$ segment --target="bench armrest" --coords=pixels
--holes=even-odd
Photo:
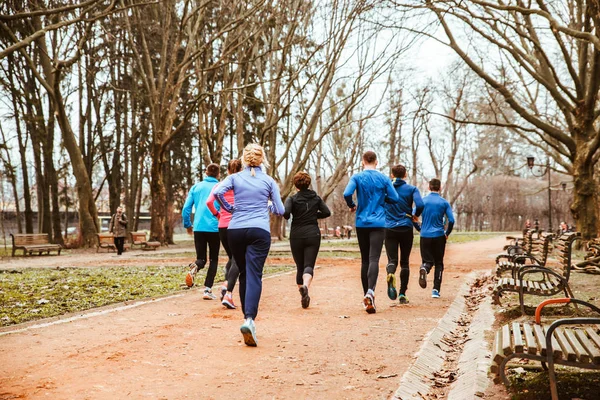
[[[541,313],[544,307],[550,304],[565,304],[574,303],[586,306],[590,308],[600,314],[600,308],[599,308],[588,302],[579,299],[569,298],[559,298],[557,299],[549,299],[542,302],[537,306],[535,313],[535,321],[538,326],[541,322]],[[556,321],[556,322],[564,320],[572,320],[575,318],[565,318]]]
[[[563,276],[552,270],[548,268],[542,266],[536,265],[533,266],[528,268],[521,269],[518,274],[518,280],[522,280],[525,275],[535,273],[544,273],[552,275],[556,277],[562,281],[566,281],[567,280]]]

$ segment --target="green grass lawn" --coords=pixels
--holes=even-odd
[[[187,289],[184,283],[186,268],[149,266],[145,267],[129,267],[74,268],[58,269],[29,268],[20,270],[0,271],[0,326],[6,326],[93,308],[120,302],[161,296]],[[292,270],[295,266],[283,265],[266,265],[264,271],[266,275]],[[223,269],[219,267],[216,282],[223,281]],[[204,268],[195,279],[202,282],[206,272]]]

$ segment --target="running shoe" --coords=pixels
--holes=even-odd
[[[438,290],[437,289],[433,289],[432,292],[432,296],[430,297],[435,298],[440,298],[440,294]]]
[[[227,292],[227,286],[223,285],[222,285],[220,289],[220,300],[222,301],[224,298]]]
[[[244,322],[240,329],[241,333],[242,333],[244,342],[247,346],[256,347],[257,345],[256,328],[254,322],[252,318],[247,318]]]
[[[365,296],[363,302],[367,313],[372,314],[376,312],[375,301],[374,299],[375,297],[372,290],[370,288],[369,290]]]
[[[387,276],[387,291],[388,297],[392,300],[396,300],[397,296],[396,283],[395,275],[393,273],[389,273]]]
[[[301,295],[301,304],[304,309],[308,308],[310,303],[310,298],[308,294],[308,290],[307,286],[303,285],[299,288],[299,291]]]
[[[189,269],[190,269],[186,276],[185,280],[187,287],[192,287],[194,284],[194,278],[198,270],[198,266],[195,262],[193,262],[188,265]]]
[[[408,304],[409,302],[408,298],[404,294],[400,294],[398,297],[399,303],[402,304]]]
[[[426,288],[427,286],[427,272],[426,268],[422,266],[420,269],[419,278],[419,284],[421,287],[422,288]]]
[[[231,294],[227,294],[223,297],[222,301],[222,305],[229,309],[235,309],[236,307],[233,301],[232,296]]]
[[[213,294],[211,289],[210,288],[206,288],[204,289],[203,298],[205,300],[215,300],[217,297]]]

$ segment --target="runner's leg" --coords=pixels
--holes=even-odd
[[[400,288],[400,294],[406,294],[408,284],[410,275],[409,260],[412,248],[414,238],[412,225],[405,230],[398,232],[398,236],[400,249],[400,264],[401,268],[400,275],[400,279],[401,283]]]
[[[379,262],[383,245],[384,240],[385,232],[384,228],[372,228],[369,237],[369,255],[368,278],[368,289],[370,289],[374,292],[376,287],[379,270]]]
[[[369,228],[356,228],[356,233],[358,241],[360,251],[361,255],[361,279],[364,295],[366,295],[368,288],[368,280],[369,258],[370,243],[369,234],[370,231]]]

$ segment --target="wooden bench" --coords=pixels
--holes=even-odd
[[[505,325],[496,332],[493,350],[493,357],[490,372],[495,375],[494,383],[504,382],[506,386],[510,385],[505,372],[508,361],[514,358],[540,361],[543,367],[548,369],[552,400],[558,400],[556,376],[553,365],[557,364],[587,369],[600,370],[600,324],[600,318],[565,318],[557,320],[548,326],[541,326],[541,312],[546,305],[556,303],[573,303],[587,306],[600,315],[600,309],[591,304],[581,300],[565,298],[566,299],[552,299],[544,301],[537,307],[535,317],[535,324],[524,322],[515,322]],[[568,324],[571,328],[564,328]]]
[[[524,234],[524,238],[520,241],[516,241],[514,245],[508,245],[504,247],[505,253],[499,254],[496,258],[496,265],[503,261],[514,261],[514,257],[525,254],[530,254],[532,250],[533,246],[533,233],[536,232],[532,229],[528,229]],[[506,238],[513,238],[511,235]]]
[[[533,265],[523,266],[517,271],[516,278],[501,278],[497,283],[493,291],[493,299],[495,304],[500,304],[500,298],[503,292],[515,292],[519,293],[519,300],[521,311],[525,315],[524,299],[524,295],[547,296],[552,296],[564,291],[565,297],[574,297],[568,283],[570,275],[571,265],[571,255],[573,243],[581,238],[580,233],[577,232],[563,233],[558,239],[556,247],[559,251],[558,257],[559,263],[556,267]],[[526,275],[536,274],[540,276],[538,280],[530,279],[524,279]]]
[[[116,251],[116,247],[114,243],[114,236],[112,233],[106,232],[108,233],[99,233],[97,234],[98,242],[97,253],[101,249],[107,249],[107,251]]]
[[[132,250],[135,246],[139,246],[143,250],[156,250],[161,245],[160,242],[152,241],[147,241],[146,232],[130,232],[131,244]]]
[[[513,278],[516,278],[517,272],[523,267],[529,265],[545,266],[551,246],[551,243],[554,236],[551,232],[550,234],[543,234],[541,239],[533,239],[530,253],[528,254],[515,255],[511,260],[503,260],[497,263],[496,275],[500,276],[505,272],[510,271]]]
[[[37,252],[39,256],[45,253],[49,255],[51,251],[57,251],[59,256],[62,249],[61,245],[49,243],[49,235],[44,233],[45,234],[10,234],[12,241],[12,255],[14,258],[16,250],[23,249],[23,256],[32,255]]]

